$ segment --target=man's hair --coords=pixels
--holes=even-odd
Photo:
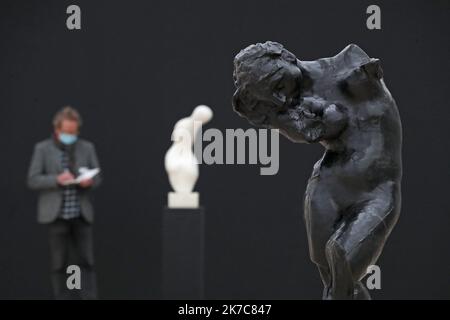
[[[234,69],[233,78],[237,89],[233,97],[233,107],[235,111],[243,117],[247,118],[251,123],[257,126],[264,125],[267,117],[273,107],[273,103],[259,100],[252,92],[256,85],[261,90],[271,90],[266,86],[269,84],[263,84],[261,80],[269,79],[282,68],[278,62],[283,61],[296,65],[297,61],[295,55],[288,51],[280,43],[268,41],[268,42],[251,45],[239,52],[234,59]]]
[[[53,124],[55,128],[59,128],[60,127],[63,120],[67,120],[76,121],[80,127],[82,124],[82,120],[80,115],[78,111],[70,106],[65,106],[60,110],[56,113],[53,119]]]

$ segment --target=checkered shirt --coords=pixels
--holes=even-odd
[[[69,185],[63,187],[62,193],[63,197],[60,218],[67,220],[79,217],[81,213],[81,209],[80,204],[79,197],[76,185]],[[70,166],[69,159],[69,154],[67,150],[63,150],[61,160],[63,169],[68,171]]]

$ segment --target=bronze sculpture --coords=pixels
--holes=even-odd
[[[276,129],[293,142],[320,143],[325,147],[325,154],[315,165],[305,193],[304,202],[304,213],[311,259],[318,267],[324,286],[323,299],[370,299],[369,293],[360,281],[366,273],[367,267],[376,262],[391,231],[398,220],[401,202],[401,178],[402,174],[401,151],[402,136],[400,119],[396,104],[383,80],[383,72],[378,59],[372,59],[358,46],[351,44],[334,57],[320,59],[313,61],[301,61],[279,43],[268,42],[252,45],[242,50],[234,59],[234,79],[237,89],[233,97],[233,109],[255,126]]]

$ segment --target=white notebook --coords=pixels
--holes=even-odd
[[[82,181],[87,179],[91,179],[97,175],[98,173],[99,175],[100,169],[98,168],[90,169],[83,167],[81,168],[79,168],[79,175],[73,180],[68,181],[63,184],[65,185],[69,185],[78,184]]]

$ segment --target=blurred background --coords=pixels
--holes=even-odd
[[[381,268],[381,289],[370,292],[375,299],[450,299],[450,249],[449,160],[450,112],[447,96],[449,89],[449,1],[376,1],[381,9],[381,30],[370,31],[366,27],[366,9],[372,1],[238,1],[98,1],[76,0],[20,1],[2,0],[0,8],[0,299],[51,299],[47,228],[36,223],[36,195],[26,188],[25,181],[33,145],[51,135],[51,118],[58,109],[68,104],[78,109],[84,118],[82,137],[95,142],[104,174],[104,183],[95,193],[95,247],[100,297],[104,299],[160,299],[161,215],[170,188],[163,165],[163,157],[171,143],[170,134],[176,121],[189,114],[197,104],[208,104],[216,115],[206,128],[249,128],[248,123],[232,112],[231,99],[234,90],[232,76],[234,56],[247,45],[268,40],[279,41],[302,61],[335,55],[350,43],[357,43],[372,57],[381,59],[387,85],[397,102],[402,119],[404,136],[403,156],[404,166],[402,214],[378,263]],[[256,165],[229,165],[201,166],[196,190],[201,191],[201,202],[206,208],[206,297],[212,299],[321,299],[322,287],[317,270],[309,258],[301,204],[308,177],[323,151],[319,145],[296,145],[280,137],[280,170],[276,176],[261,176]],[[82,30],[70,32],[66,27],[66,9],[71,3],[81,7]]]

